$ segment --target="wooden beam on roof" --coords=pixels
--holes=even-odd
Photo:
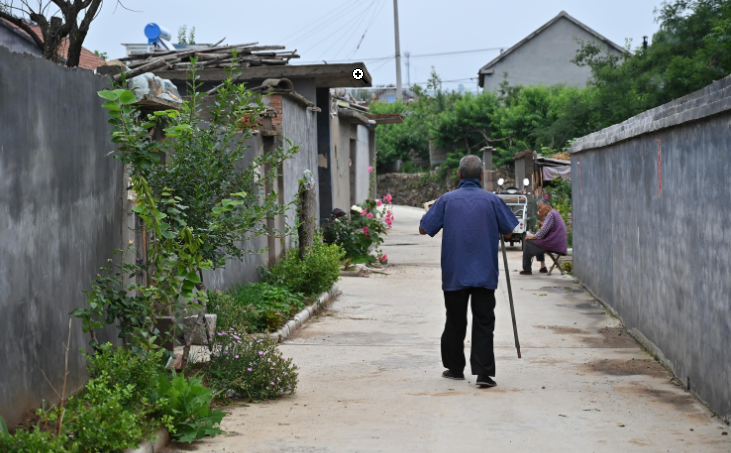
[[[241,75],[237,80],[241,81],[252,80],[261,80],[273,78],[287,78],[292,79],[315,78],[317,88],[354,87],[372,87],[372,78],[364,63],[355,63],[310,65],[295,65],[257,66],[244,68],[240,71]],[[196,72],[200,82],[221,82],[229,76],[223,69],[213,68],[215,69],[201,69]],[[154,70],[155,75],[162,78],[172,80],[187,80],[186,71],[177,69],[175,70]],[[357,81],[353,76],[354,69],[361,69],[365,76]]]

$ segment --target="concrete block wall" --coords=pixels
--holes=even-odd
[[[731,78],[726,78],[704,89],[577,141],[571,150],[573,179],[574,273],[591,291],[619,315],[629,330],[659,356],[687,386],[722,417],[731,418],[731,238],[731,208],[731,186],[727,183],[731,170]]]
[[[112,250],[125,248],[132,237],[124,169],[120,163],[107,155],[112,149],[106,115],[97,92],[108,88],[108,81],[86,70],[65,68],[37,57],[12,52],[0,45],[0,312],[0,361],[0,414],[11,428],[41,405],[42,401],[52,405],[59,401],[43,377],[43,371],[57,389],[61,387],[64,373],[64,350],[71,311],[85,304],[84,290],[89,289],[100,267],[110,267],[109,258],[120,259]],[[295,157],[285,163],[281,180],[281,202],[294,200],[304,169],[311,169],[317,178],[317,126],[315,113],[285,97],[274,96],[273,102],[280,113],[271,124],[302,149]],[[271,262],[265,254],[248,254],[241,260],[232,260],[221,269],[203,274],[206,286],[225,289],[234,284],[259,280],[257,267]],[[83,334],[78,320],[73,318],[68,389],[73,391],[82,387],[87,380],[86,361],[78,351],[89,343],[88,334]],[[265,150],[264,137],[258,135],[249,140],[250,149],[242,165],[248,165]],[[267,237],[239,244],[249,251],[261,250],[268,245]],[[100,340],[117,341],[114,329],[99,332]]]
[[[124,249],[124,181],[122,164],[106,155],[112,148],[106,114],[96,93],[108,87],[108,82],[86,70],[65,68],[37,57],[11,52],[0,45],[0,313],[0,406],[0,414],[11,427],[46,401],[49,405],[59,402],[42,373],[60,390],[64,375],[64,344],[68,339],[70,312],[85,303],[83,291],[88,289],[102,266],[109,267],[113,249]],[[82,333],[79,319],[73,318],[68,388],[72,391],[82,386],[87,378],[85,360],[78,350],[88,345],[89,337]],[[100,334],[101,340],[114,340],[116,335],[112,330]]]

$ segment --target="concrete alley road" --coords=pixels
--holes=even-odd
[[[330,309],[281,346],[300,368],[297,395],[282,400],[231,408],[222,425],[228,434],[193,445],[198,452],[479,452],[490,451],[513,452],[730,452],[729,430],[690,394],[670,381],[672,376],[636,343],[571,276],[535,274],[531,277],[518,276],[522,254],[517,246],[508,252],[523,359],[516,358],[507,293],[497,289],[497,326],[495,334],[498,388],[481,390],[474,386],[474,376],[463,382],[441,379],[440,339],[445,319],[439,260],[441,239],[417,235],[422,209],[396,207],[396,222],[383,248],[394,267],[385,275],[343,279],[340,284],[343,293]],[[470,355],[467,335],[465,353]]]

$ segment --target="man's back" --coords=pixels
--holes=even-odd
[[[499,233],[506,234],[512,232],[518,222],[515,216],[499,197],[482,189],[478,180],[474,179],[460,180],[460,188],[444,195],[436,202],[422,220],[421,226],[427,234],[434,237],[443,227],[442,258],[443,291],[456,291],[464,288],[475,287],[493,289],[497,287],[498,271],[498,253]]]

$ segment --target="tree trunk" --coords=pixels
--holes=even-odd
[[[298,225],[299,247],[299,252],[300,258],[304,258],[312,248],[314,244],[315,225],[316,191],[314,178],[311,172],[305,170],[304,180],[300,182],[298,217],[299,227]]]
[[[87,34],[76,28],[69,33],[69,41],[68,52],[66,62],[66,66],[71,67],[77,67],[80,62],[80,57],[83,46],[82,45],[84,40]]]

